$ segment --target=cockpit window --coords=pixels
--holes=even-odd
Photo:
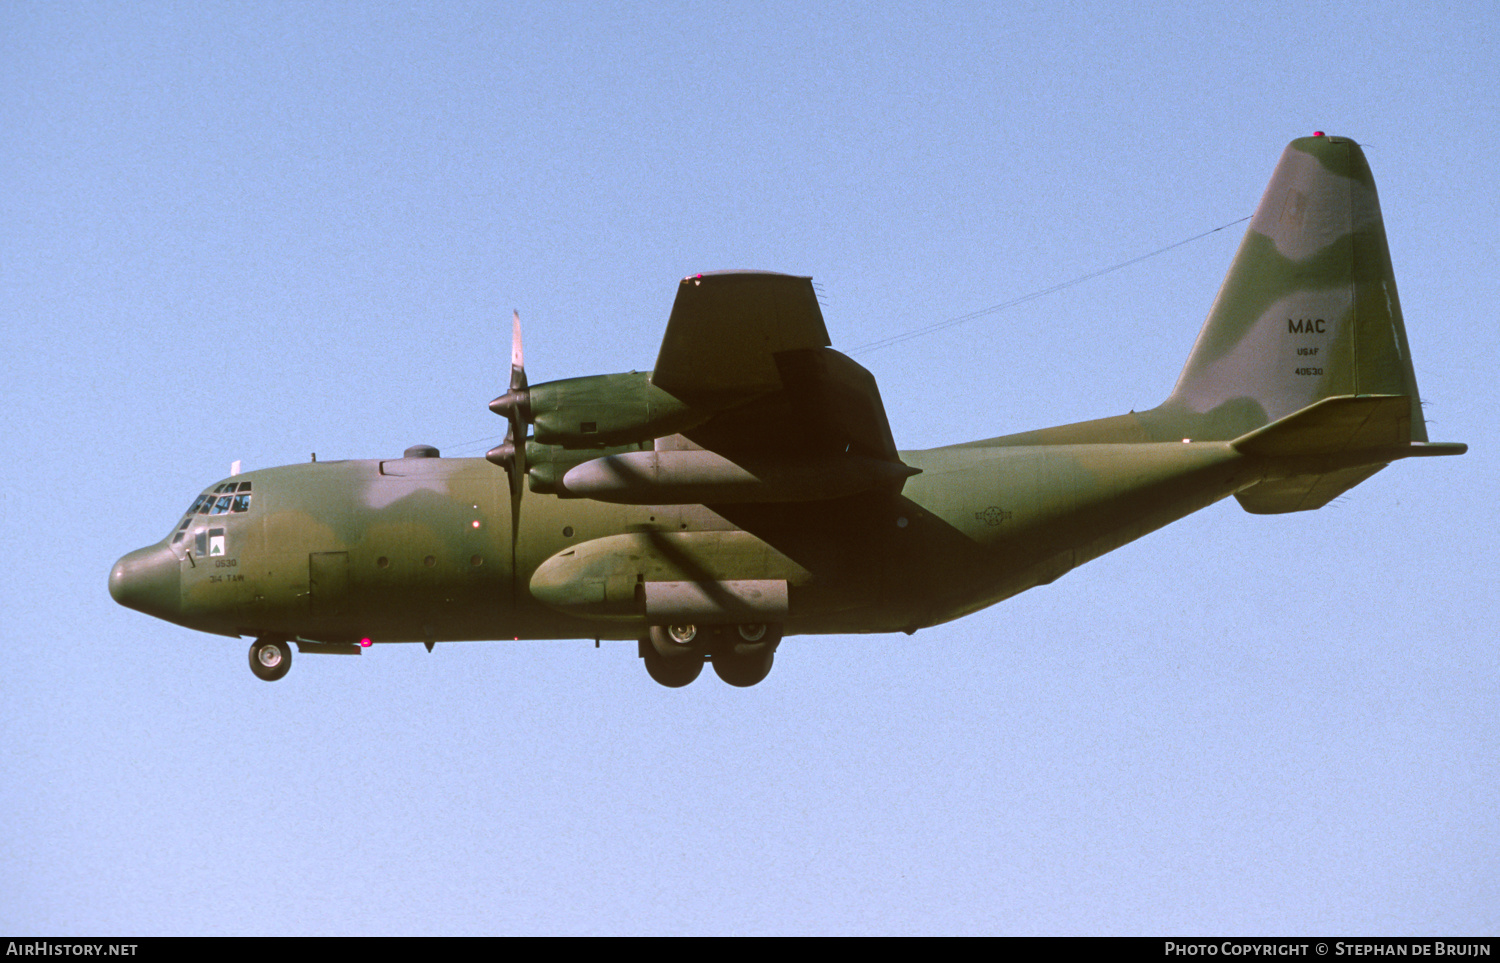
[[[248,481],[222,483],[198,496],[191,505],[174,533],[172,544],[179,544],[186,536],[195,516],[233,514],[241,514],[249,512],[252,500],[252,483]]]

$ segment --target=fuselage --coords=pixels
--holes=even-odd
[[[123,557],[111,573],[110,590],[121,603],[190,628],[231,636],[269,636],[331,643],[573,638],[641,638],[647,628],[639,588],[646,583],[784,581],[788,590],[785,634],[911,631],[955,618],[1012,596],[1253,483],[1255,468],[1225,442],[1035,445],[1016,437],[901,454],[904,462],[921,470],[898,492],[880,491],[810,503],[638,506],[525,493],[512,560],[511,503],[505,473],[483,459],[420,457],[311,463],[248,472],[212,485],[167,539]]]
[[[1035,586],[1231,494],[1254,515],[1315,511],[1398,459],[1463,454],[1462,443],[1429,443],[1373,178],[1357,143],[1319,133],[1287,145],[1171,394],[1154,409],[924,451],[898,452],[874,375],[832,347],[811,278],[751,271],[687,275],[679,284],[654,368],[530,385],[514,317],[509,387],[489,408],[507,419],[506,440],[481,459],[444,459],[421,445],[397,459],[308,464],[253,472],[214,484],[162,542],[123,557],[109,578],[120,603],[197,630],[257,637],[248,654],[253,673],[271,682],[287,674],[293,651],[358,651],[356,643],[559,638],[636,639],[650,677],[668,687],[690,684],[708,660],[725,683],[744,687],[765,678],[784,635],[912,631],[968,614]]]

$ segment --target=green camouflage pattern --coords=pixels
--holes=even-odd
[[[693,430],[655,418],[659,403],[611,423],[688,432],[655,439],[656,452],[708,449],[750,468],[822,464],[844,452],[877,459],[888,469],[862,491],[823,498],[757,497],[754,483],[706,504],[621,504],[565,495],[564,473],[600,455],[652,449],[648,442],[592,451],[531,443],[532,484],[514,511],[506,471],[483,459],[446,459],[418,446],[399,459],[315,463],[247,472],[209,487],[250,484],[246,511],[190,515],[165,540],[122,557],[110,574],[110,591],[121,604],[204,632],[295,642],[306,651],[359,651],[353,644],[576,638],[637,640],[652,675],[670,686],[692,681],[706,653],[733,685],[753,684],[766,674],[777,639],[798,634],[909,632],[967,615],[1039,584],[1232,494],[1254,513],[1312,510],[1401,457],[1460,454],[1464,445],[1428,443],[1374,184],[1360,147],[1344,137],[1296,139],[1285,151],[1174,389],[1155,409],[924,451],[894,451],[873,378],[829,347],[816,306],[800,293],[806,280],[774,275],[695,276],[685,281],[660,365],[716,405],[768,391]],[[679,584],[696,587],[699,605],[731,604],[743,585],[781,587],[766,596],[784,607],[771,641],[711,651],[680,645],[694,665],[669,661],[676,649],[661,631],[682,619],[653,615],[648,600]],[[733,366],[694,338],[692,310],[714,323],[734,292],[783,312],[764,328],[779,346],[719,394],[704,373]],[[589,425],[588,384],[554,407]],[[630,398],[660,390],[630,376]],[[753,648],[754,666],[735,670],[730,661]],[[799,436],[791,425],[804,416],[817,427]]]

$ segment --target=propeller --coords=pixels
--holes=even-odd
[[[524,366],[520,321],[518,312],[513,312],[513,328],[509,390],[503,395],[493,400],[489,406],[491,411],[508,419],[508,429],[503,443],[487,452],[485,459],[507,470],[511,500],[511,570],[514,583],[520,511],[527,473],[526,456],[527,429],[530,417],[529,392]]]

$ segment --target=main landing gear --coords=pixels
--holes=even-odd
[[[753,686],[764,679],[772,667],[775,650],[783,637],[781,627],[760,623],[753,624],[702,626],[691,624],[651,626],[647,638],[639,642],[639,651],[649,675],[660,684],[673,688],[687,685],[699,677],[706,659],[724,682],[739,687]]]
[[[252,643],[249,652],[249,661],[251,669],[255,676],[265,681],[276,681],[285,676],[291,667],[292,653],[291,647],[285,640],[274,638],[261,638]]]

